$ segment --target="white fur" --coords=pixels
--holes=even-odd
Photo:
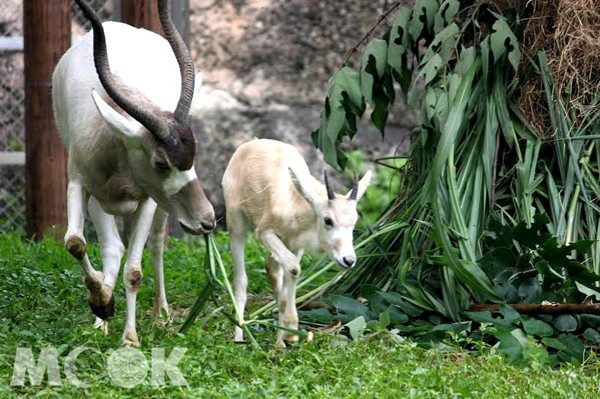
[[[163,183],[163,190],[169,195],[173,195],[180,191],[185,185],[197,178],[197,176],[194,168],[184,171],[172,170],[169,176]]]
[[[123,276],[126,289],[127,312],[123,342],[139,345],[135,324],[136,295],[142,275],[141,256],[144,245],[149,238],[155,272],[157,298],[154,313],[168,310],[163,281],[162,256],[165,224],[168,210],[182,223],[199,231],[203,224],[214,223],[214,212],[201,188],[180,193],[183,187],[192,182],[199,187],[193,165],[189,171],[173,171],[167,178],[153,167],[152,158],[156,148],[156,141],[142,125],[114,105],[99,80],[93,61],[93,32],[91,32],[66,52],[59,62],[53,74],[53,101],[55,120],[61,137],[69,152],[68,175],[68,228],[64,240],[72,254],[84,254],[80,259],[89,297],[104,305],[113,292],[124,250],[114,219],[115,214],[133,214],[132,232]],[[160,111],[173,112],[180,97],[180,69],[169,43],[158,34],[117,22],[104,22],[104,27],[109,63],[113,76],[133,93],[151,103]],[[103,272],[95,271],[88,258],[83,230],[86,207],[97,230],[102,254]],[[107,331],[107,322],[97,321],[96,325]],[[195,90],[199,89],[202,78],[198,73]]]
[[[225,172],[222,183],[224,193],[234,269],[234,292],[238,307],[243,311],[246,301],[247,278],[244,265],[244,246],[246,231],[253,229],[270,254],[267,264],[267,271],[278,302],[279,312],[279,324],[284,328],[298,329],[298,320],[295,305],[295,286],[300,273],[300,260],[305,251],[324,251],[341,267],[352,267],[356,261],[352,233],[357,220],[356,203],[365,192],[371,177],[370,170],[359,182],[356,200],[337,194],[333,201],[328,200],[325,187],[311,175],[304,159],[294,147],[277,141],[264,139],[251,141],[240,146],[233,155]],[[277,344],[284,345],[284,340],[296,340],[297,336],[282,330],[278,336]],[[243,331],[236,327],[234,339],[238,341],[243,340]],[[333,227],[326,226],[325,219],[331,219]]]

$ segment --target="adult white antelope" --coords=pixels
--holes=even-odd
[[[295,302],[296,283],[300,275],[300,261],[305,251],[325,251],[341,268],[349,268],[355,265],[356,257],[353,245],[353,230],[358,218],[356,207],[371,180],[371,171],[367,172],[346,196],[334,193],[325,175],[325,186],[311,175],[305,160],[293,146],[274,140],[261,139],[242,144],[233,155],[225,172],[222,182],[226,208],[226,217],[234,266],[234,294],[237,305],[243,313],[247,297],[247,278],[244,261],[245,236],[247,231],[253,229],[259,239],[270,252],[266,265],[268,276],[278,304],[280,326],[290,329],[298,329],[298,319]],[[298,336],[280,329],[277,340],[278,345],[285,346],[285,341],[296,341]],[[243,341],[243,329],[235,327],[234,341]]]
[[[212,230],[215,225],[214,211],[197,178],[194,167],[196,140],[187,122],[196,80],[200,84],[200,75],[195,78],[193,62],[170,17],[167,0],[158,0],[160,20],[167,40],[152,32],[120,23],[108,22],[102,24],[93,9],[84,0],[75,0],[94,29],[64,54],[54,71],[52,92],[55,118],[62,139],[68,150],[68,194],[67,205],[68,227],[65,237],[66,248],[82,265],[90,308],[97,317],[95,325],[107,331],[106,319],[114,314],[114,288],[124,250],[113,215],[133,215],[132,231],[123,277],[126,290],[126,319],[123,342],[139,346],[135,323],[136,297],[142,278],[141,260],[143,247],[149,236],[156,282],[155,316],[168,309],[163,280],[162,259],[164,229],[167,213],[172,213],[187,232],[198,234]],[[103,272],[95,271],[88,258],[83,230],[86,207],[96,228],[101,249]]]

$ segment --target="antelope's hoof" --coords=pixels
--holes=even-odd
[[[80,237],[72,236],[67,239],[65,246],[69,253],[78,260],[82,260],[86,253],[86,244]]]
[[[110,299],[109,299],[108,303],[104,304],[100,304],[92,302],[88,298],[88,303],[93,313],[102,320],[106,320],[114,315],[115,308],[114,299],[114,295],[111,295]]]

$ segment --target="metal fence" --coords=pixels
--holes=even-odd
[[[24,129],[24,88],[22,40],[23,35],[22,26],[22,1],[7,0],[0,3],[0,233],[13,232],[23,232],[25,225],[25,216]]]
[[[24,88],[23,31],[22,27],[23,5],[23,0],[1,0],[0,5],[0,234],[14,232],[23,233],[25,229],[25,157],[24,106]],[[96,9],[103,20],[110,19],[113,14],[114,5],[112,0],[91,0],[90,4]],[[82,34],[89,29],[89,23],[82,15],[76,5],[72,3],[72,20],[75,27],[73,31]]]

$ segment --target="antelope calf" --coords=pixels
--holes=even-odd
[[[114,288],[124,250],[113,215],[133,215],[132,231],[123,277],[126,290],[126,319],[123,342],[139,346],[135,323],[136,297],[143,275],[141,266],[142,251],[149,235],[156,282],[155,316],[168,309],[164,287],[162,258],[164,229],[167,213],[172,213],[187,232],[198,234],[212,230],[215,225],[214,211],[197,178],[194,167],[196,140],[187,122],[196,80],[193,62],[170,17],[167,0],[158,0],[159,17],[167,40],[155,33],[120,23],[108,22],[102,24],[93,9],[83,0],[75,0],[94,29],[64,54],[53,73],[52,90],[54,113],[59,132],[68,151],[67,230],[65,237],[66,248],[81,264],[88,293],[88,302],[96,317],[96,326],[107,328],[106,319],[114,314]],[[83,229],[86,208],[96,228],[101,251],[103,272],[95,271],[88,257]]]
[[[244,262],[245,236],[247,231],[253,229],[259,239],[270,252],[266,264],[269,280],[277,300],[280,326],[291,329],[298,329],[298,319],[295,302],[296,283],[300,275],[300,261],[305,251],[325,251],[341,268],[349,268],[355,265],[356,257],[353,245],[353,230],[358,218],[356,203],[363,195],[371,179],[369,170],[347,195],[334,194],[325,175],[325,186],[316,180],[310,173],[308,166],[298,151],[292,146],[275,140],[259,139],[242,144],[234,153],[224,174],[222,182],[226,208],[226,217],[234,266],[234,294],[237,305],[243,313],[247,297],[247,278]],[[276,343],[285,347],[285,341],[296,341],[298,336],[280,329]],[[234,341],[243,341],[243,329],[235,327]]]

